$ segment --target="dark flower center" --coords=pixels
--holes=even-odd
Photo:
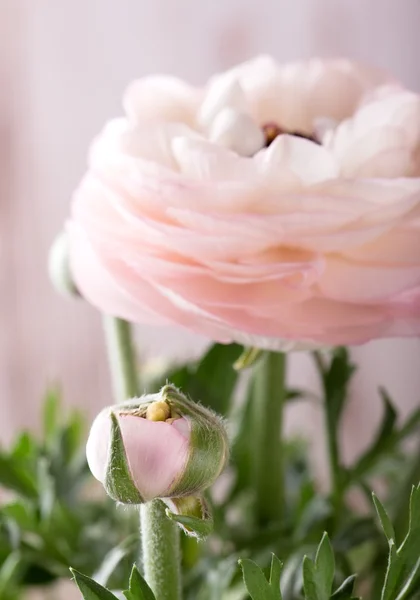
[[[309,135],[296,131],[287,131],[278,126],[275,122],[269,122],[262,126],[263,131],[265,136],[265,147],[270,146],[273,141],[281,134],[286,134],[302,138],[307,139],[315,143],[320,144],[319,140],[313,135]]]

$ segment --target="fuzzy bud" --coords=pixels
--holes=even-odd
[[[165,385],[158,394],[147,395],[104,409],[97,417],[92,426],[87,444],[87,457],[89,466],[93,474],[104,486],[108,494],[115,500],[125,504],[140,504],[156,498],[174,498],[196,496],[212,484],[222,471],[228,459],[228,444],[224,424],[218,416],[201,406],[189,400],[171,385]]]
[[[56,291],[62,295],[74,297],[79,297],[80,295],[73,280],[69,263],[69,247],[67,234],[64,231],[57,236],[52,245],[49,256],[48,268],[50,279]]]

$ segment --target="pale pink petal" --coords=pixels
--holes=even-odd
[[[339,172],[337,165],[333,156],[323,147],[309,140],[294,136],[286,135],[280,135],[274,141],[269,148],[261,151],[256,157],[257,162],[269,163],[271,169],[276,167],[280,169],[290,171],[298,177],[302,183],[309,185],[336,178]]]
[[[166,76],[148,76],[131,83],[125,93],[123,102],[125,110],[130,120],[135,123],[143,121],[156,119],[175,122],[182,122],[194,127],[195,121],[195,111],[201,99],[199,91],[176,77]]]
[[[233,180],[246,181],[256,180],[257,174],[252,159],[241,157],[229,149],[199,139],[195,139],[188,137],[175,137],[172,141],[172,152],[178,165],[179,169],[185,176],[200,180],[207,180],[212,182]]]
[[[319,281],[318,286],[321,294],[333,299],[357,303],[365,303],[385,301],[391,297],[415,286],[420,284],[420,265],[402,267],[397,265],[386,265],[352,261],[339,258],[329,257],[326,263],[325,271]]]
[[[181,477],[186,467],[189,455],[189,436],[185,436],[185,432],[167,422],[155,422],[126,415],[117,415],[120,426],[129,467],[135,484],[144,499],[148,500],[157,497],[164,497],[170,490],[174,482]]]
[[[345,121],[327,136],[324,141],[327,146],[340,162],[343,176],[348,177],[383,177],[390,178],[406,176],[410,176],[418,172],[418,152],[420,140],[420,98],[414,94],[403,90],[385,95],[385,98],[364,104],[351,119]]]

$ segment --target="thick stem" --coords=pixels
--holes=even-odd
[[[138,376],[135,351],[130,323],[116,317],[104,316],[104,326],[108,353],[108,357],[115,399],[119,402],[129,399],[138,395]]]
[[[157,600],[181,600],[182,595],[181,588],[180,561],[180,540],[178,527],[165,516],[165,504],[158,499],[141,506],[142,544],[143,565],[145,578],[155,595]]]
[[[179,528],[166,517],[164,504],[160,500],[156,500],[141,506],[140,515],[140,524],[142,539],[143,562],[146,580],[155,594],[157,600],[181,600],[181,581]],[[130,324],[120,319],[106,316],[104,320],[109,361],[115,397],[118,402],[134,397],[138,395],[138,381],[136,357]]]
[[[272,521],[278,521],[282,519],[284,512],[284,454],[282,434],[283,430],[283,415],[285,396],[285,373],[286,359],[284,353],[266,352],[255,367],[254,382],[254,404],[252,428],[252,440],[254,463],[254,482],[256,497],[256,513],[257,521],[262,525]]]

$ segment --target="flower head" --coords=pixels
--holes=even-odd
[[[204,89],[195,88],[173,77],[147,77],[131,84],[124,97],[125,117],[110,122],[93,144],[87,173],[75,195],[70,226],[72,268],[79,291],[101,310],[133,321],[160,324],[177,323],[221,342],[235,341],[262,348],[284,348],[303,342],[308,345],[356,344],[380,337],[419,335],[420,324],[420,98],[402,88],[384,74],[343,60],[301,62],[281,67],[265,56],[213,77]]]
[[[94,476],[102,482],[107,492],[113,499],[126,504],[138,504],[157,498],[183,497],[198,494],[211,485],[223,469],[228,458],[228,445],[224,427],[220,419],[210,411],[192,402],[171,386],[165,386],[159,394],[148,395],[103,410],[97,417],[92,426],[87,444],[87,457],[89,466]]]

